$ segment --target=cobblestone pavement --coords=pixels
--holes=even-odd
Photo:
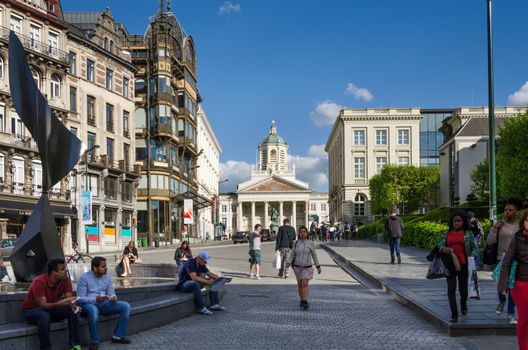
[[[126,346],[108,343],[102,344],[101,349],[153,349],[170,348],[202,349],[210,347],[224,349],[268,349],[301,347],[305,349],[501,349],[514,349],[500,339],[492,337],[466,338],[452,338],[442,333],[409,310],[392,300],[383,293],[369,290],[354,280],[336,265],[324,251],[318,250],[324,273],[314,278],[310,290],[310,308],[307,312],[299,308],[295,281],[291,276],[288,280],[276,278],[270,264],[274,246],[264,244],[263,279],[259,281],[248,279],[245,274],[247,269],[247,246],[234,247],[211,251],[217,270],[235,277],[229,286],[222,303],[230,309],[210,316],[196,315],[150,331],[130,336],[133,344]],[[222,254],[228,254],[229,258],[222,258]]]

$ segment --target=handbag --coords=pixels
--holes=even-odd
[[[433,261],[435,256],[439,253],[439,249],[436,245],[426,257],[426,260],[429,261]]]
[[[125,271],[123,262],[121,259],[121,262],[117,264],[115,269],[117,278],[118,277],[122,277],[122,276]]]
[[[426,276],[427,279],[432,279],[445,278],[448,274],[448,272],[442,260],[440,255],[436,255],[430,265]]]
[[[487,265],[493,265],[497,264],[498,247],[500,232],[500,228],[497,232],[497,239],[495,243],[487,243],[484,249],[482,259],[483,263]]]
[[[273,262],[273,268],[278,269],[282,268],[281,267],[281,258],[280,251],[276,251],[276,253]]]
[[[517,272],[518,263],[517,259],[513,259],[509,274],[508,283],[508,289],[510,289],[514,288],[515,284],[516,270]],[[502,268],[502,264],[503,262],[504,256],[503,256],[493,271],[491,275],[491,276],[494,281],[498,282],[500,278],[500,272]]]

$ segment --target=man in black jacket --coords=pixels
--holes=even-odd
[[[285,266],[288,260],[291,253],[291,249],[293,248],[293,243],[295,239],[295,229],[291,226],[288,218],[283,219],[283,226],[279,227],[277,236],[276,241],[276,245],[275,249],[280,252],[281,262],[281,267],[278,274],[279,278],[287,278],[289,275],[289,269]]]
[[[388,233],[389,242],[390,246],[391,262],[393,265],[395,261],[395,257],[394,254],[396,250],[397,260],[398,258],[398,264],[401,264],[400,248],[400,244],[402,233],[404,227],[402,219],[396,215],[396,211],[393,209],[388,213],[390,214],[385,224],[385,228]]]

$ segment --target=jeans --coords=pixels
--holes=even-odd
[[[528,328],[528,283],[520,281],[515,281],[515,287],[510,290],[510,293],[515,301],[517,306],[518,316],[517,335],[519,350],[528,350],[528,332],[526,331]]]
[[[396,252],[396,256],[400,256],[400,244],[401,238],[399,237],[395,238],[389,238],[390,251],[391,257],[391,261],[394,262],[395,257],[394,255],[395,250]]]
[[[481,264],[480,249],[479,241],[481,241],[481,237],[479,236],[475,236],[475,243],[477,246],[477,253],[475,257],[475,265],[476,267],[480,267]]]
[[[451,311],[453,315],[458,315],[458,312],[456,300],[456,296],[457,276],[458,278],[459,289],[460,297],[460,303],[462,307],[467,307],[468,291],[468,268],[467,264],[465,265],[461,265],[461,270],[458,272],[451,272],[450,270],[450,275],[446,278],[448,290],[448,298]]]
[[[509,317],[511,315],[512,317],[515,313],[515,309],[516,305],[511,294],[510,292],[508,295],[508,304],[507,309]],[[499,301],[504,304],[506,301],[506,296],[502,295],[502,293],[498,293]]]
[[[98,325],[99,321],[99,315],[106,315],[119,314],[114,331],[114,336],[121,338],[125,337],[127,331],[130,312],[130,307],[129,303],[122,301],[116,301],[115,303],[111,303],[108,299],[103,302],[94,304],[86,303],[81,305],[88,320],[90,335],[90,344],[98,344],[100,340]]]
[[[183,283],[182,285],[178,284],[177,289],[183,292],[190,292],[194,293],[194,298],[196,310],[200,310],[205,307],[201,290],[205,284],[195,281],[190,280]],[[218,292],[216,292],[209,290],[210,305],[214,305],[219,304]]]
[[[40,349],[51,349],[50,328],[51,322],[56,322],[68,318],[69,342],[69,346],[80,345],[80,337],[79,314],[74,314],[69,306],[63,306],[47,310],[40,308],[39,307],[25,311],[24,314],[25,319],[31,324],[36,324],[38,328],[38,334],[40,345]]]

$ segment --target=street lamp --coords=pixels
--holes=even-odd
[[[494,94],[493,61],[492,34],[492,0],[487,0],[487,33],[488,55],[488,85],[489,115],[488,119],[489,123],[489,187],[490,191],[489,204],[489,217],[493,225],[496,219],[496,179],[495,156],[496,147],[495,146],[495,131],[494,108]]]
[[[86,155],[85,164],[85,171],[84,175],[85,179],[84,184],[85,189],[88,189],[88,157],[87,155],[91,152],[100,147],[99,145],[93,145],[93,146],[84,151],[81,157],[82,160]],[[85,237],[86,249],[86,253],[89,254],[89,241],[87,233],[87,225],[83,222],[84,228]],[[82,217],[83,209],[81,204],[81,211],[80,209],[81,217],[81,223],[82,221]]]

